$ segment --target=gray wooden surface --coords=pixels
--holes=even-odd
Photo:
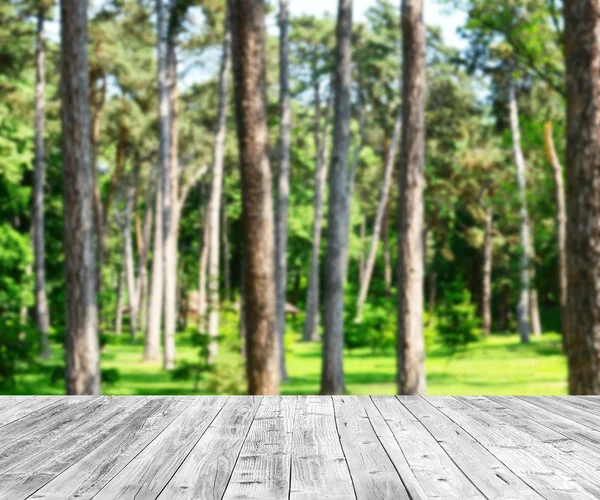
[[[349,396],[231,397],[9,397],[0,397],[0,499],[162,499],[291,499],[295,500],[388,499],[600,499],[600,397],[353,397]]]

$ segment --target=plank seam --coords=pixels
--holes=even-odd
[[[206,427],[202,433],[195,442],[183,459],[179,465],[178,465],[173,473],[162,488],[155,497],[155,499],[160,497],[162,493],[166,488],[173,478],[177,472],[182,466],[192,452],[195,448],[202,437],[206,433],[217,417],[219,415],[230,398],[230,396],[228,396],[217,412]],[[137,499],[137,492],[135,497]]]
[[[516,396],[516,397],[537,407],[544,409],[553,413],[556,415],[561,416],[573,422],[578,423],[596,431],[598,428],[588,423],[583,422],[567,416],[563,414],[557,412],[555,409],[543,406],[538,404],[534,401],[530,401],[526,399],[522,396]],[[579,408],[583,411],[598,418],[598,415],[588,411],[582,408]]]
[[[369,415],[368,411],[365,410],[366,415],[374,434],[377,438],[381,446],[389,460],[392,465],[396,471],[400,480],[401,481],[408,496],[410,500],[415,500],[412,495],[407,486],[400,472],[397,468],[392,458],[389,454],[386,448],[380,438],[373,424]],[[372,396],[368,396],[371,401],[373,405],[381,415],[383,420],[388,428],[387,423],[384,418],[379,409],[373,400]],[[393,433],[390,429],[392,435],[398,444],[400,450],[408,466],[410,467],[402,449],[400,446]],[[413,475],[414,478],[414,472]]]
[[[341,451],[344,457],[344,460],[350,477],[355,499],[358,499],[356,488],[354,483],[354,479],[351,472],[346,455],[342,442],[337,420],[337,415],[333,398],[332,396],[329,396],[333,408],[334,422],[335,424]]]
[[[256,414],[263,403],[264,397],[261,396],[260,402],[256,407],[252,416],[252,420],[249,424],[239,450],[237,456],[230,473],[225,486],[222,494],[220,498],[222,500],[226,493],[238,462],[245,443],[255,418]],[[257,396],[253,396],[254,398]]]
[[[401,400],[396,396],[396,398],[399,402],[419,423],[437,444],[439,449],[441,450],[463,475],[473,486],[476,490],[480,492],[483,497],[489,500],[489,498],[471,479],[465,472],[455,461],[449,454],[444,447],[440,445],[438,441],[429,430],[419,419],[407,406],[403,404]],[[425,399],[421,396],[417,396],[420,398],[425,401]]]
[[[451,416],[450,416],[441,409],[435,407],[427,398],[422,398],[429,404],[445,415],[447,418],[453,422],[459,427],[468,435],[478,443],[500,462],[502,464],[514,475],[522,480],[524,484],[525,484],[542,498],[547,498],[535,488],[528,483],[525,478],[523,478],[509,467],[506,463],[491,450],[472,435],[470,432],[457,422],[453,420]],[[451,397],[460,401],[456,397],[452,396]]]

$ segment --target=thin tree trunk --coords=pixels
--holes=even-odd
[[[362,212],[359,233],[359,240],[360,244],[359,248],[360,252],[359,254],[358,269],[358,285],[360,289],[364,280],[365,262],[365,257],[364,253],[365,249],[366,229],[366,215]]]
[[[324,330],[321,387],[320,394],[341,394],[345,392],[343,364],[344,329],[344,288],[347,265],[349,227],[349,201],[350,197],[347,165],[350,139],[349,127],[351,111],[350,99],[352,36],[352,0],[339,0],[336,36],[334,125],[333,154],[329,184],[329,202],[324,292]]]
[[[384,277],[386,296],[391,297],[392,275],[392,267],[390,250],[389,245],[389,208],[390,204],[389,199],[386,205],[382,231],[383,249]]]
[[[315,100],[315,110],[314,137],[317,154],[316,161],[314,199],[314,215],[311,259],[309,271],[305,321],[303,331],[303,341],[318,341],[318,323],[320,298],[319,281],[319,266],[322,232],[325,186],[327,174],[327,148],[329,129],[329,116],[333,101],[333,90],[329,95],[324,120],[323,130],[321,132],[320,117],[320,102],[319,83],[317,79],[314,86]]]
[[[163,365],[165,369],[174,369],[174,354],[172,350],[174,338],[174,332],[172,328],[174,317],[174,304],[175,278],[173,264],[174,257],[173,252],[172,212],[173,208],[171,188],[171,127],[172,119],[171,115],[169,65],[168,57],[169,47],[168,35],[169,3],[165,6],[163,0],[156,0],[158,39],[158,90],[160,161],[160,186],[162,205],[162,242],[164,302],[160,305],[164,306],[164,334]]]
[[[122,334],[123,312],[122,302],[123,294],[124,269],[123,265],[118,273],[117,286],[117,293],[115,315],[115,333],[118,337]]]
[[[170,142],[169,157],[169,178],[171,202],[170,207],[171,220],[169,228],[170,234],[168,238],[169,244],[165,248],[165,296],[163,365],[165,370],[172,370],[175,366],[176,347],[175,340],[175,333],[177,325],[178,258],[178,245],[180,216],[179,181],[179,163],[178,159],[179,149],[178,139],[179,131],[178,97],[176,41],[173,36],[169,36],[167,44],[167,63],[169,102],[169,138]]]
[[[361,321],[364,305],[366,300],[375,263],[383,222],[392,182],[392,176],[394,163],[396,156],[396,150],[399,139],[401,124],[401,111],[399,111],[394,126],[392,137],[386,158],[384,176],[376,217],[374,225],[370,248],[366,261],[357,301],[357,321]]]
[[[285,357],[285,318],[287,283],[287,244],[290,164],[290,143],[291,117],[288,73],[289,59],[288,55],[289,49],[288,24],[288,0],[280,0],[279,24],[280,28],[280,42],[279,46],[280,56],[280,145],[278,183],[278,193],[276,215],[276,255],[277,327],[279,342],[281,380],[288,380]]]
[[[491,283],[492,269],[493,247],[492,230],[493,232],[493,213],[491,207],[486,207],[485,212],[485,234],[484,241],[483,264],[482,303],[483,329],[483,335],[488,336],[491,332]]]
[[[567,72],[567,160],[566,164],[567,206],[567,275],[568,287],[567,298],[566,337],[565,342],[569,371],[569,394],[600,395],[600,257],[600,233],[597,228],[600,217],[600,133],[598,125],[600,121],[600,19],[597,0],[580,0],[576,2],[564,2],[565,26],[565,56]]]
[[[90,159],[90,121],[87,42],[87,3],[76,0],[61,0],[61,87],[62,109],[62,151],[64,190],[64,222],[67,320],[66,325],[66,394],[92,395],[101,394],[101,386],[96,295],[96,280],[94,242],[93,197],[93,176]]]
[[[559,294],[560,306],[561,332],[563,336],[563,341],[566,332],[567,302],[567,266],[566,243],[567,224],[566,207],[562,168],[555,147],[552,132],[552,123],[548,122],[545,126],[545,143],[547,156],[552,168],[555,186],[556,206],[556,227],[558,262]]]
[[[434,323],[435,314],[435,310],[437,291],[437,273],[432,270],[429,274],[429,279],[428,312],[429,310],[428,326],[432,326]]]
[[[218,353],[218,345],[216,338],[219,333],[219,277],[220,251],[220,223],[226,130],[226,112],[230,49],[231,38],[229,26],[229,15],[226,14],[220,73],[219,78],[217,118],[214,143],[213,158],[213,176],[211,186],[211,197],[208,207],[207,218],[209,246],[208,255],[208,331],[211,340],[209,347],[209,361],[213,361]]]
[[[33,242],[35,261],[35,314],[37,326],[41,335],[41,357],[47,359],[50,355],[50,347],[48,335],[49,327],[49,314],[46,291],[45,272],[45,247],[44,198],[45,176],[44,142],[45,72],[45,36],[44,32],[45,8],[41,6],[38,11],[36,53],[35,118],[35,170],[34,193]]]
[[[231,261],[228,236],[229,235],[227,210],[225,197],[223,194],[222,199],[222,207],[221,211],[222,219],[222,231],[221,229],[223,251],[222,254],[223,263],[224,283],[225,292],[224,297],[224,301],[231,301]]]
[[[530,297],[529,309],[531,324],[531,329],[532,335],[537,336],[542,335],[542,326],[540,317],[537,287],[535,285],[535,280],[536,274],[534,262],[535,260],[535,253],[532,245],[530,249],[531,260],[530,277],[530,284],[531,282],[529,298]],[[530,241],[534,240],[533,239],[532,233],[530,231]]]
[[[423,21],[423,0],[402,0],[403,69],[403,119],[400,170],[398,252],[398,300],[397,371],[398,393],[410,395],[425,394],[426,388],[424,338],[423,334],[424,220],[424,147],[425,125],[424,107],[425,99],[425,27]]]
[[[158,179],[158,184],[155,199],[154,245],[152,259],[152,273],[148,312],[147,329],[145,338],[144,361],[154,361],[159,359],[161,324],[162,319],[164,283],[163,270],[163,238],[162,233],[163,229],[162,218],[162,194],[160,184],[160,173]]]
[[[279,344],[276,321],[275,242],[272,190],[272,176],[268,153],[268,131],[266,117],[265,74],[265,53],[264,0],[230,0],[229,9],[232,19],[233,57],[235,97],[242,190],[242,214],[244,238],[244,258],[246,317],[248,390],[249,394],[278,394],[280,381]]]
[[[137,335],[137,321],[138,317],[137,302],[135,281],[135,269],[133,249],[133,242],[131,228],[131,222],[134,205],[135,187],[130,187],[127,191],[127,196],[125,214],[123,227],[124,235],[124,259],[128,296],[130,328],[130,334],[133,340]]]
[[[513,154],[516,167],[517,180],[519,188],[520,208],[520,237],[521,249],[520,272],[521,282],[517,312],[521,342],[526,343],[530,341],[530,324],[529,320],[530,298],[529,296],[530,292],[530,254],[529,249],[531,248],[530,235],[529,220],[526,197],[526,168],[521,146],[521,138],[519,126],[518,110],[515,92],[514,83],[511,78],[509,85],[509,102],[510,124],[512,135]]]
[[[152,176],[150,176],[145,203],[145,212],[143,225],[141,231],[138,268],[138,277],[136,285],[135,295],[140,328],[143,332],[147,332],[147,300],[148,278],[148,259],[151,241],[154,210],[153,207],[153,197],[154,193]]]
[[[206,333],[208,328],[207,315],[208,306],[207,297],[207,278],[210,243],[209,239],[210,233],[209,215],[210,211],[210,202],[209,200],[206,210],[204,221],[202,244],[202,248],[199,259],[199,283],[198,306],[198,325],[201,332]]]

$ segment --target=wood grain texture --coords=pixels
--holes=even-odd
[[[305,500],[317,498],[329,500],[340,500],[354,497],[353,483],[351,478],[337,433],[333,403],[330,397],[304,396],[299,398],[296,413],[292,446],[291,485],[290,500]]]
[[[217,500],[222,497],[238,457],[243,444],[263,397],[231,397],[224,406],[222,410],[195,446],[177,471],[161,494],[159,498],[165,500],[170,500],[194,498],[211,499]]]
[[[162,500],[235,499],[345,500],[350,499],[493,499],[497,500],[546,499],[600,499],[600,428],[595,425],[600,415],[598,399],[575,397],[425,397],[281,396],[183,397],[144,396],[140,397],[0,397],[0,464],[0,499],[29,499],[158,499]]]

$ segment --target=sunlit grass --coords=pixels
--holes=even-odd
[[[528,395],[566,395],[566,362],[560,346],[560,337],[555,334],[546,334],[525,345],[520,343],[517,335],[496,335],[469,346],[467,350],[452,355],[442,347],[435,345],[428,350],[426,363],[429,395],[517,394]],[[126,334],[118,338],[112,336],[102,355],[102,369],[116,368],[119,372],[119,381],[113,385],[104,387],[104,393],[112,395],[171,394],[194,394],[192,380],[175,381],[170,374],[164,371],[160,361],[149,363],[142,362],[143,341],[140,337],[133,343]],[[395,352],[374,353],[369,349],[357,349],[345,352],[344,361],[347,389],[350,394],[395,394]],[[282,386],[283,394],[318,394],[321,368],[320,343],[303,343],[297,340],[289,342],[287,355],[289,378]],[[64,394],[63,382],[51,384],[48,369],[20,376],[14,393],[29,394]],[[180,334],[178,338],[177,360],[194,361],[198,353],[187,336]],[[63,350],[57,345],[53,345],[53,357],[46,365],[63,365]],[[207,393],[200,385],[200,393]]]

